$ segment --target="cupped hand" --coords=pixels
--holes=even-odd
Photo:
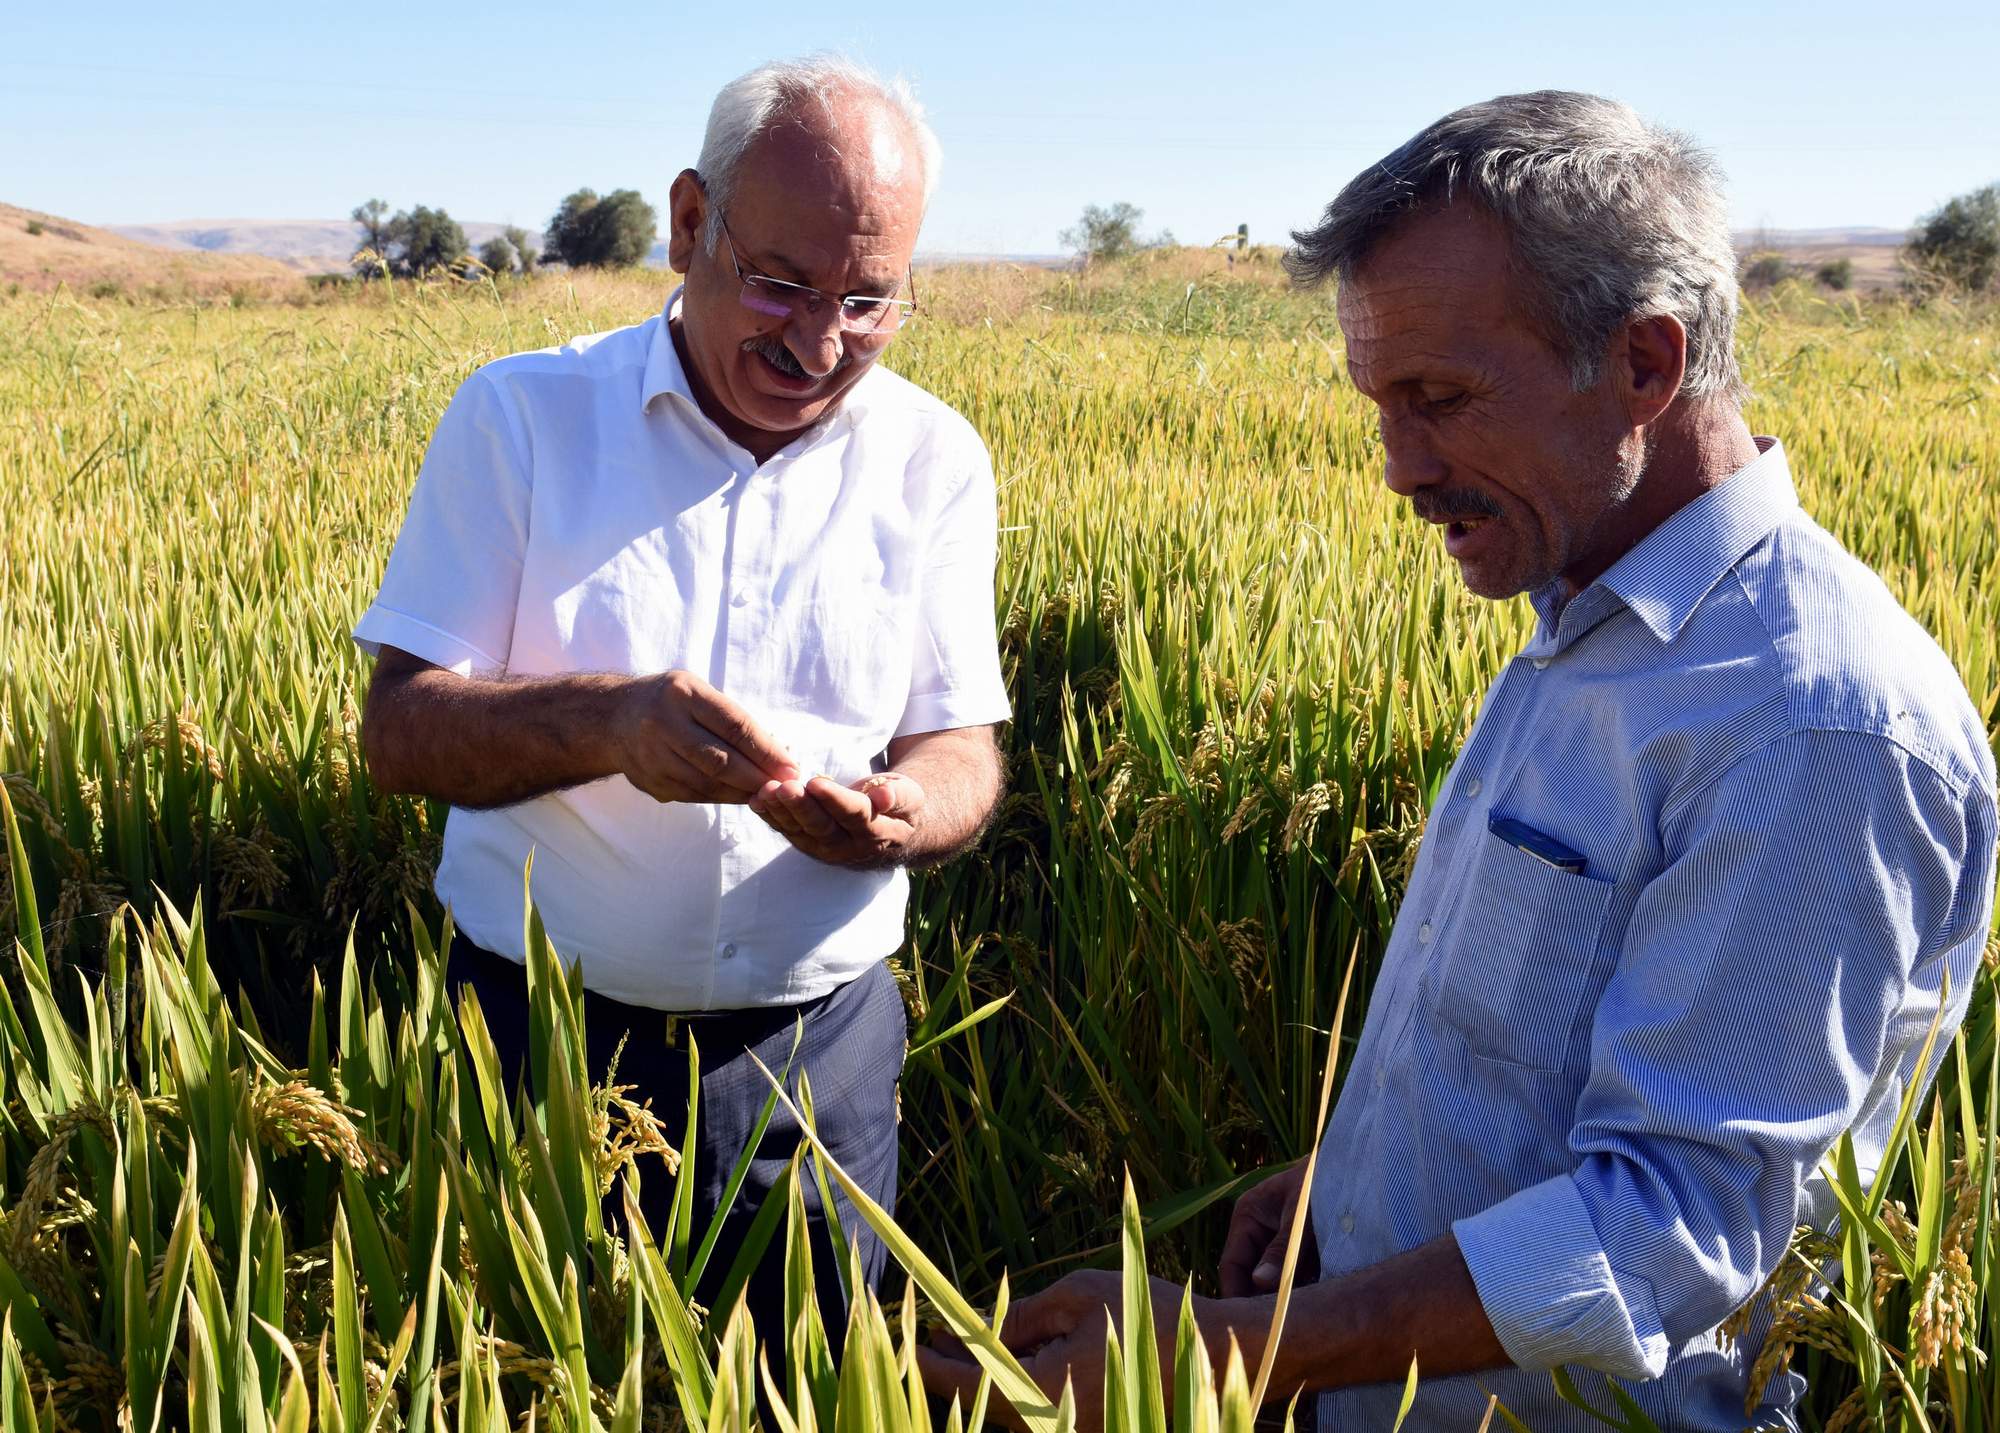
[[[1122,1276],[1108,1270],[1072,1272],[1044,1291],[1011,1304],[999,1336],[1053,1404],[1059,1401],[1066,1382],[1072,1389],[1079,1431],[1102,1428],[1107,1330],[1121,1325],[1123,1297]],[[944,1335],[916,1351],[920,1372],[933,1395],[956,1397],[968,1409],[980,1384],[981,1368],[958,1338]],[[1149,1281],[1154,1326],[1163,1376],[1163,1395],[1169,1397],[1183,1288],[1155,1277]],[[1025,1426],[1016,1411],[996,1390],[989,1405],[989,1416],[1016,1428]],[[1204,1326],[1204,1354],[1215,1333],[1205,1327],[1213,1320],[1213,1301],[1194,1299],[1197,1324]]]
[[[617,734],[626,778],[657,801],[747,803],[772,782],[797,779],[796,762],[740,705],[694,674],[676,670],[634,681]]]
[[[884,868],[898,864],[911,841],[926,798],[921,784],[900,772],[881,772],[846,787],[825,776],[767,781],[749,801],[750,808],[798,849],[825,863],[852,868]]]

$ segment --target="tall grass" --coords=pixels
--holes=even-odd
[[[771,1207],[786,1224],[786,1328],[760,1332],[735,1294],[764,1243],[755,1236],[736,1252],[713,1320],[687,1297],[720,1247],[689,1220],[694,1162],[681,1160],[654,1112],[586,1071],[581,974],[564,970],[532,914],[526,932],[534,1096],[506,1085],[474,993],[450,1003],[442,976],[451,935],[413,919],[408,979],[384,994],[347,953],[336,1000],[314,983],[303,1069],[279,1060],[247,1005],[228,999],[208,963],[205,926],[166,905],[150,928],[120,917],[108,931],[104,977],[65,992],[45,948],[32,886],[16,886],[20,1003],[0,985],[0,1133],[13,1196],[0,1237],[0,1431],[177,1428],[373,1433],[374,1429],[747,1430],[762,1416],[786,1432],[918,1433],[935,1425],[916,1361],[918,1286],[987,1373],[968,1408],[952,1400],[943,1428],[977,1427],[995,1388],[1034,1433],[1066,1433],[1076,1425],[1073,1390],[1051,1404],[996,1338],[1005,1292],[989,1325],[811,1138],[809,1083],[773,1077],[772,1101],[796,1099],[810,1140],[773,1192]],[[845,1272],[815,1268],[804,1221],[803,1180],[839,1180],[911,1272],[894,1335],[878,1297],[862,1288],[858,1250]],[[1167,1432],[1140,1217],[1128,1189],[1123,1220],[1128,1314],[1102,1394],[1137,1433]],[[1233,1349],[1218,1388],[1185,1296],[1174,1351],[1176,1429],[1250,1433],[1255,1413],[1241,1355]],[[676,1182],[666,1228],[649,1228],[637,1202],[645,1165]],[[815,1281],[838,1276],[859,1292],[844,1331],[824,1327]],[[0,838],[11,870],[25,863],[11,802],[0,789]]]
[[[1381,487],[1372,415],[1339,381],[1339,337],[1325,301],[1286,295],[1265,274],[1187,258],[1123,280],[992,271],[935,277],[925,292],[935,314],[897,340],[891,362],[965,411],[994,448],[1005,530],[996,613],[1016,702],[1008,806],[978,853],[919,881],[900,971],[914,1019],[900,1213],[917,1241],[974,1294],[1118,1253],[1124,1172],[1129,1169],[1159,1272],[1203,1276],[1215,1265],[1227,1197],[1263,1168],[1305,1153],[1338,980],[1351,961],[1365,995],[1438,784],[1491,677],[1528,630],[1524,606],[1478,602]],[[407,965],[409,900],[422,912],[442,811],[374,793],[354,753],[354,712],[365,673],[344,632],[372,592],[430,427],[458,381],[484,358],[642,317],[662,295],[638,280],[396,292],[306,309],[156,310],[55,299],[0,303],[13,344],[0,366],[0,449],[10,516],[0,540],[0,764],[19,809],[52,960],[96,978],[106,965],[105,913],[128,901],[148,924],[201,903],[209,967],[281,1011],[308,964],[337,976],[351,929],[362,970],[383,955]],[[1755,427],[1784,437],[1808,508],[1876,569],[1954,657],[1991,732],[2000,729],[2000,429],[1995,314],[1869,307],[1782,290],[1746,314],[1742,343]],[[1992,988],[1981,985],[1964,1081],[1948,1084],[1944,1114],[1912,1113],[1947,1165],[1987,1127]],[[1820,1418],[1865,1384],[1833,1352],[1807,1351]],[[1901,1164],[1882,1198],[1919,1210],[1928,1155]],[[1917,1345],[1889,1332],[1902,1280],[1872,1325],[1890,1369]],[[305,1028],[302,1007],[267,1018],[273,1031]],[[1991,1339],[1982,1292],[1971,1339]]]

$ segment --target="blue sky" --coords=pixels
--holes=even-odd
[[[1496,93],[1550,86],[1609,92],[1709,143],[1728,171],[1739,227],[1902,226],[1951,195],[2000,178],[2000,4],[1811,5],[1540,3],[946,5],[903,3],[698,8],[616,3],[350,7],[0,0],[0,200],[99,224],[207,217],[327,218],[378,194],[396,208],[427,202],[462,218],[540,226],[570,189],[635,187],[659,204],[675,172],[694,159],[709,99],[720,83],[769,57],[832,47],[915,80],[945,146],[946,166],[922,247],[943,252],[1049,252],[1085,203],[1128,200],[1184,241],[1208,241],[1244,221],[1265,241],[1311,220],[1347,177],[1443,111]]]

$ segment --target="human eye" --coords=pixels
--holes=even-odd
[[[850,296],[842,301],[850,313],[858,317],[875,317],[885,313],[891,301],[885,298],[865,296]]]
[[[1465,390],[1447,385],[1422,385],[1417,394],[1419,409],[1428,416],[1445,416],[1460,410],[1469,399]]]

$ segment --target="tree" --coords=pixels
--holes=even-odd
[[[1853,260],[1844,256],[1821,263],[1815,271],[1815,280],[1821,285],[1832,290],[1843,291],[1851,288],[1853,280]]]
[[[468,246],[461,227],[443,210],[420,205],[411,210],[398,213],[388,224],[387,237],[393,253],[391,262],[395,273],[418,277],[456,267],[468,254]]]
[[[505,237],[496,236],[484,242],[478,252],[478,260],[482,267],[494,274],[512,273],[515,269],[516,251]]]
[[[443,210],[420,205],[386,218],[387,205],[377,198],[355,208],[351,216],[363,229],[362,241],[353,258],[353,269],[364,278],[386,273],[416,277],[459,266],[468,255],[468,246],[461,227]]]
[[[388,205],[380,198],[372,198],[351,210],[351,218],[363,230],[360,242],[353,253],[354,267],[361,272],[373,271],[377,266],[374,260],[362,260],[360,256],[365,253],[375,256],[378,261],[388,258],[389,233]]]
[[[2000,184],[1991,184],[1950,200],[1922,219],[1905,252],[1914,269],[1925,278],[1976,293],[1991,287],[2000,271]]]
[[[657,213],[635,190],[619,189],[601,198],[592,190],[584,187],[565,198],[547,228],[550,251],[570,267],[607,267],[636,265],[650,254],[656,238]]]
[[[1087,262],[1115,259],[1129,255],[1142,246],[1136,230],[1144,211],[1126,202],[1120,201],[1105,209],[1093,204],[1085,207],[1077,227],[1063,230],[1059,241],[1067,248],[1074,250]]]
[[[525,231],[517,226],[508,225],[503,231],[503,235],[515,254],[520,269],[524,274],[533,270],[540,256],[539,248]]]
[[[1772,252],[1755,253],[1745,264],[1740,282],[1744,289],[1753,292],[1771,289],[1791,275],[1792,265],[1783,254]]]

